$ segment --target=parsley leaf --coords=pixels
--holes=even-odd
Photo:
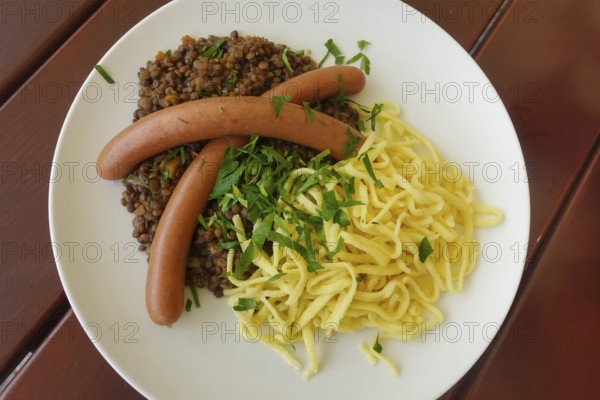
[[[358,142],[360,141],[360,137],[353,134],[349,126],[347,126],[346,129],[346,134],[348,138],[348,141],[344,142],[344,146],[342,154],[342,156],[346,158],[351,157],[356,155],[356,151],[355,147]]]
[[[193,300],[196,308],[200,308],[201,305],[200,304],[198,293],[195,285],[192,284],[190,287],[192,294]]]
[[[276,117],[278,117],[281,111],[281,108],[283,104],[288,102],[291,101],[292,97],[291,95],[287,94],[283,96],[273,96],[272,101],[272,102]]]
[[[361,69],[364,70],[367,75],[371,74],[370,73],[370,61],[368,57],[364,55],[363,56],[361,60]]]
[[[255,229],[252,235],[252,240],[258,248],[262,248],[272,229],[273,224],[274,220],[275,214],[269,214],[264,218],[259,227]]]
[[[265,282],[270,283],[271,283],[276,281],[283,277],[283,276],[287,275],[286,273],[282,272],[271,277]]]
[[[372,166],[369,158],[368,153],[365,152],[362,157],[363,158],[363,162],[368,173],[371,178],[379,189],[380,189],[384,187],[383,183],[377,178],[376,177]]]
[[[382,352],[383,348],[379,341],[379,333],[378,333],[374,344],[372,348],[374,351],[380,354]]]
[[[287,55],[287,51],[288,53],[289,49],[287,46],[282,53],[282,58],[283,62],[286,67],[291,73],[293,76],[294,72],[294,71],[290,64]]]
[[[257,257],[258,253],[257,247],[253,241],[250,241],[249,245],[243,253],[235,266],[234,274],[237,279],[242,279],[244,274],[248,269],[253,260]]]
[[[359,52],[349,60],[345,64],[351,64],[359,60],[362,62],[360,67],[368,76],[370,73],[370,61],[366,55],[363,52],[370,43],[364,40],[358,41]]]
[[[222,37],[217,40],[211,47],[204,51],[201,55],[203,57],[207,57],[220,58],[219,55],[219,49],[221,45],[225,42],[226,38]]]
[[[105,71],[103,67],[99,65],[95,65],[94,67],[96,70],[108,84],[114,84],[115,82],[111,76]]]
[[[329,221],[334,217],[337,212],[339,208],[338,202],[335,196],[335,192],[331,190],[323,192],[323,202],[321,211],[321,215],[325,221]]]
[[[313,121],[313,113],[309,103],[304,101],[303,104],[306,116],[306,119],[308,123],[312,123]]]
[[[229,250],[237,247],[240,243],[236,241],[229,241],[227,242],[223,242],[219,243],[219,247],[224,250]]]
[[[333,41],[331,38],[326,41],[325,46],[327,48],[327,52],[322,60],[318,63],[318,68],[320,68],[328,58],[331,54],[335,59],[336,66],[343,63],[344,56],[342,56],[341,52],[337,46]]]
[[[421,262],[425,262],[426,259],[433,253],[433,249],[427,237],[424,237],[419,246],[419,258]]]
[[[317,270],[324,269],[324,267],[320,264],[317,262],[313,261],[309,261],[308,264],[307,268],[308,272],[317,272]]]
[[[332,260],[334,256],[340,252],[344,244],[344,241],[342,237],[339,237],[337,244],[333,251],[329,252],[328,258]]]
[[[232,308],[236,311],[245,311],[253,309],[255,309],[258,307],[258,303],[255,300],[246,298],[239,298],[238,300],[238,304]]]
[[[345,88],[342,76],[340,73],[337,78],[338,87],[338,91],[334,98],[332,100],[333,104],[334,104],[340,107],[344,105],[345,101],[346,101]]]
[[[376,121],[376,117],[379,115],[383,108],[384,103],[376,103],[373,107],[372,111],[371,109],[370,117],[367,121],[371,120],[371,129],[375,131]]]

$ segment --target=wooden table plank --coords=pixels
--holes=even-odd
[[[517,0],[505,13],[503,22],[475,59],[498,90],[514,124],[520,140],[528,170],[532,209],[530,240],[536,243],[546,230],[562,203],[569,187],[581,170],[583,161],[600,130],[600,61],[598,50],[600,3],[595,0],[578,1],[577,7],[560,0],[536,1]],[[516,176],[512,166],[505,166],[503,173]],[[520,182],[525,179],[524,166],[518,166]]]
[[[92,17],[93,23],[87,23],[0,109],[0,180],[2,187],[0,194],[0,234],[1,258],[0,277],[1,287],[0,318],[2,322],[2,345],[0,349],[0,377],[7,374],[18,359],[32,344],[30,340],[37,331],[45,326],[54,311],[64,304],[64,294],[55,269],[48,227],[48,178],[54,148],[65,116],[76,92],[97,61],[119,37],[132,27],[135,23],[167,1],[163,0],[121,2],[116,0],[105,3],[96,15]],[[119,6],[128,13],[122,12],[120,18],[115,18],[113,13]],[[59,244],[63,252],[68,253],[68,244]]]
[[[587,206],[578,199],[573,205],[568,201],[582,174],[590,172],[586,169],[597,152],[597,144],[600,133],[600,80],[596,38],[600,36],[600,26],[596,17],[600,14],[600,3],[593,0],[582,1],[574,8],[558,0],[533,2],[517,1],[506,13],[503,20],[476,58],[500,92],[520,138],[530,176],[532,213],[530,242],[542,245],[529,250],[527,259],[531,268],[526,271],[519,293],[523,294],[514,305],[497,338],[482,358],[464,379],[465,383],[458,393],[458,398],[556,398],[560,392],[546,391],[547,396],[527,396],[528,390],[541,390],[539,379],[554,384],[564,383],[574,378],[568,371],[557,369],[542,356],[547,353],[551,361],[554,347],[563,348],[572,344],[569,337],[575,330],[565,331],[560,325],[566,320],[554,314],[554,302],[559,292],[549,292],[546,280],[562,276],[564,285],[597,281],[598,251],[581,242],[582,233],[564,234],[571,226],[580,223],[576,218],[585,218],[590,225],[592,217],[598,217],[597,202]],[[590,307],[590,300],[597,299],[598,283],[593,291],[585,284],[577,296],[560,296],[562,306],[574,311]],[[589,255],[596,271],[567,258],[554,262],[558,246],[572,255],[582,252]],[[540,324],[544,324],[545,334],[550,336],[545,342],[524,343],[524,336],[532,335],[532,329],[542,333]],[[566,335],[559,339],[550,332],[555,325]],[[586,217],[576,213],[576,209],[583,206],[589,209]],[[520,391],[508,391],[516,378]],[[520,354],[528,354],[529,360],[521,365]],[[563,216],[558,229],[555,218]],[[575,276],[571,276],[573,268],[578,268]],[[587,358],[584,354],[581,359],[586,363]],[[514,335],[521,335],[516,341]]]
[[[26,364],[16,377],[0,395],[0,400],[7,399],[58,399],[62,398],[109,399],[140,399],[144,398],[121,378],[104,359],[94,346],[78,322],[73,312],[69,311]]]
[[[600,235],[600,215],[598,209],[600,198],[600,149],[596,145],[596,154],[592,167],[585,176],[582,184],[541,259],[507,325],[511,329],[505,329],[498,339],[491,357],[485,360],[465,398],[490,400],[499,399],[567,399],[600,398],[600,381],[598,377],[598,361],[600,357],[600,347],[597,342],[600,335],[600,253],[598,249],[597,239]]]
[[[23,0],[21,1],[4,1],[0,6],[0,105],[61,45],[105,0],[86,0],[58,2],[50,0]]]
[[[492,0],[464,1],[460,2],[443,0],[402,0],[419,11],[435,22],[451,36],[467,51],[471,51],[477,40],[504,0]],[[407,9],[406,9],[401,17],[401,22],[413,18],[420,18]]]
[[[15,215],[27,209],[40,209],[39,215],[34,216],[36,220],[46,222],[46,207],[41,207],[41,199],[45,200],[47,185],[35,176],[42,174],[42,169],[35,170],[36,165],[42,167],[48,164],[60,125],[73,95],[93,63],[123,31],[127,29],[133,21],[115,20],[115,7],[132,6],[137,12],[139,7],[146,7],[135,19],[159,6],[156,2],[147,7],[147,2],[128,2],[124,5],[115,1],[106,3],[94,19],[94,27],[86,26],[14,97],[0,112],[0,123],[6,123],[7,129],[0,137],[0,144],[6,144],[5,149],[18,145],[24,152],[7,159],[9,163],[2,174],[7,191],[4,199],[19,198],[25,194],[34,203],[14,206],[9,210]],[[16,282],[15,292],[26,294],[37,291],[43,305],[49,296],[54,295],[57,300],[49,303],[48,309],[52,311],[62,299],[62,294],[49,259],[29,267],[37,271],[40,277],[37,283],[28,281],[26,277],[31,271],[23,266],[21,253],[30,258],[35,257],[27,251],[32,246],[46,247],[49,241],[47,231],[44,226],[36,236],[30,237],[21,233],[11,234],[4,242],[17,244],[14,257],[6,261],[13,266],[11,273],[23,273],[18,277],[10,276]],[[454,33],[457,40],[467,48],[475,39],[487,21],[482,17],[488,14],[478,12],[467,20],[468,29],[464,29],[465,20],[452,15],[453,11],[438,1],[422,1],[415,4],[443,27]],[[45,344],[34,357],[30,360],[17,381],[11,385],[10,395],[19,395],[24,381],[35,387],[29,378],[37,376],[28,371],[36,371],[38,365],[46,365],[46,358],[61,347],[49,347]],[[0,308],[1,313],[16,311],[10,317],[18,317],[15,321],[16,326],[30,326],[33,322],[45,321],[47,312],[28,314],[32,308],[28,303],[19,310],[14,307],[26,296],[15,297],[11,292],[8,297],[14,299],[13,304]],[[75,359],[68,362],[86,362],[99,356],[94,347],[77,345],[70,354]],[[117,387],[123,387],[123,381],[114,374],[111,379],[107,379],[102,386],[86,393],[93,393],[103,397]],[[79,59],[76,65],[69,65],[69,82],[60,73],[60,64],[79,54],[85,43],[95,51],[85,50],[83,60]],[[19,131],[31,133],[29,140],[21,140],[14,143],[7,138]],[[77,392],[82,389],[77,382],[85,382],[85,377],[72,378],[70,388]],[[85,372],[96,374],[109,366],[105,363],[94,363],[95,367]],[[20,349],[27,340],[22,339],[16,343],[9,340],[9,349]],[[41,112],[36,121],[26,121],[30,111]],[[43,131],[44,126],[53,133],[42,138],[32,133]],[[1,223],[13,228],[18,223],[7,218]],[[50,90],[56,87],[57,82],[60,88],[58,97]],[[490,11],[489,4],[498,4],[500,1],[484,1]],[[15,122],[15,115],[23,117],[19,122]],[[0,361],[9,357],[0,353]],[[130,393],[131,397],[136,398],[136,393]],[[24,162],[20,160],[33,160],[33,162]],[[9,277],[6,273],[1,278]],[[18,167],[14,172],[12,166]]]

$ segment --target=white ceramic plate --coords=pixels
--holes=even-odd
[[[147,397],[164,399],[219,398],[307,399],[329,397],[347,399],[432,399],[442,394],[467,372],[491,341],[505,317],[520,281],[529,229],[529,198],[521,149],[509,117],[488,79],[462,48],[439,27],[399,1],[307,1],[264,3],[180,1],[169,3],[133,28],[99,61],[118,83],[110,87],[95,71],[90,74],[74,102],[64,124],[56,150],[49,199],[50,227],[59,274],[73,309],[87,333],[104,357],[128,382]],[[363,39],[372,43],[366,51],[373,65],[366,90],[355,99],[366,104],[389,99],[402,104],[404,118],[429,137],[448,160],[456,161],[475,183],[480,200],[504,210],[506,219],[499,227],[477,231],[482,253],[474,273],[469,277],[464,292],[458,295],[444,295],[439,303],[448,321],[422,338],[408,343],[385,343],[385,351],[401,368],[400,377],[393,377],[385,365],[371,366],[357,348],[359,342],[373,336],[373,332],[335,336],[329,344],[321,337],[317,346],[321,359],[321,372],[307,382],[268,347],[242,340],[236,329],[235,319],[225,300],[215,300],[209,292],[201,290],[202,309],[186,313],[171,329],[155,326],[147,316],[144,304],[146,259],[131,236],[131,216],[119,203],[122,184],[98,180],[93,164],[101,148],[112,136],[130,123],[137,97],[137,70],[160,49],[176,48],[182,36],[228,35],[235,28],[241,33],[264,36],[295,49],[311,49],[317,61],[325,54],[323,43],[331,37],[348,57],[357,52],[357,41]],[[306,360],[302,349],[297,350],[301,360]]]

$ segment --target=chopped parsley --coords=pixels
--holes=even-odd
[[[363,159],[363,162],[367,171],[367,172],[377,187],[378,188],[380,189],[384,187],[383,183],[376,177],[367,152],[365,152],[359,157]]]
[[[360,67],[368,76],[370,73],[370,60],[363,52],[370,43],[364,40],[358,41],[359,52],[354,56],[347,61],[346,64],[351,64],[356,62],[360,60],[361,64],[360,63]]]
[[[424,237],[421,242],[419,246],[419,259],[422,263],[433,253],[433,249],[427,237]]]
[[[200,308],[201,305],[200,304],[198,293],[195,285],[192,284],[190,287],[191,289],[193,300],[194,303],[196,308]]]
[[[103,67],[99,65],[95,65],[94,67],[97,72],[101,75],[108,84],[114,84],[115,82],[111,76],[105,71]]]
[[[313,115],[313,113],[309,103],[307,102],[303,102],[303,106],[305,111],[306,116],[306,120],[308,123],[312,123],[314,118]]]
[[[287,53],[289,50],[289,48],[287,46],[283,51],[282,56],[282,60],[286,68],[290,71],[292,75],[294,75],[294,71],[290,64],[289,59],[288,61]]]
[[[370,117],[367,121],[371,120],[371,129],[375,131],[376,121],[376,117],[379,115],[383,108],[383,103],[376,103],[370,112]]]
[[[342,156],[348,158],[356,155],[356,148],[355,150],[356,144],[360,141],[360,137],[353,134],[349,126],[347,126],[346,129],[346,134],[349,140],[345,142],[342,154]]]
[[[286,103],[291,101],[292,97],[291,95],[287,94],[283,96],[273,96],[272,101],[272,102],[276,117],[278,117],[281,111],[281,107]]]
[[[378,333],[374,344],[372,348],[375,352],[380,354],[382,352],[383,348],[380,342],[379,341],[379,333]]]
[[[258,303],[254,300],[246,298],[239,298],[238,300],[238,304],[232,308],[236,311],[245,311],[253,309],[255,309],[258,307]]]
[[[318,67],[319,69],[331,55],[335,58],[335,65],[339,65],[344,63],[344,57],[341,52],[337,46],[331,38],[326,41],[325,45],[327,52],[322,60],[319,62]]]
[[[350,225],[350,219],[344,208],[362,204],[354,199],[354,179],[335,169],[330,158],[330,149],[325,150],[308,161],[304,161],[294,149],[289,153],[276,150],[271,144],[271,140],[253,135],[245,147],[227,149],[214,186],[209,198],[217,201],[217,209],[209,221],[199,215],[198,220],[205,229],[213,225],[222,227],[223,232],[238,231],[231,220],[225,217],[225,212],[238,203],[247,209],[247,218],[255,227],[248,244],[234,265],[234,275],[239,279],[243,279],[250,266],[262,253],[264,246],[274,243],[294,251],[305,261],[308,271],[315,272],[324,267],[319,262],[319,255],[334,257],[342,248],[344,240],[338,240],[337,246],[332,250],[324,240],[323,229],[324,221],[332,221],[343,227]],[[323,193],[323,203],[317,215],[310,215],[294,206],[295,196],[315,189]],[[222,249],[235,249],[240,245],[236,239],[226,240],[220,245]],[[291,175],[295,170],[305,167],[314,170],[312,174]],[[327,185],[332,182],[339,183],[338,192],[327,189]]]
[[[277,281],[281,278],[287,274],[283,272],[281,272],[271,277],[265,282],[270,283]]]
[[[212,46],[204,51],[201,55],[203,57],[214,58],[218,60],[222,57],[223,52],[220,48],[223,43],[224,43],[226,39],[227,38],[223,37],[217,40]]]
[[[239,74],[238,70],[233,70],[229,75],[227,80],[225,81],[223,85],[227,88],[231,90],[235,88],[237,83],[239,79]]]
[[[189,298],[187,300],[186,298],[185,308],[186,312],[189,312],[191,310],[192,302]]]

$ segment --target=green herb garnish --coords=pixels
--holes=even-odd
[[[351,64],[359,60],[361,61],[361,68],[368,76],[370,73],[370,61],[366,55],[363,52],[370,43],[364,40],[358,41],[359,52],[349,60],[348,60],[346,64]]]
[[[376,103],[373,107],[370,113],[370,117],[367,121],[371,120],[371,128],[374,132],[375,129],[376,123],[376,117],[379,115],[383,108],[384,103]]]
[[[103,77],[108,84],[114,84],[115,82],[111,76],[105,71],[103,67],[99,65],[95,65],[94,67],[99,74]]]
[[[238,300],[238,304],[232,308],[236,311],[245,311],[253,309],[255,309],[258,307],[258,303],[254,300],[246,298],[239,298]]]
[[[219,247],[224,250],[229,250],[235,248],[239,246],[239,242],[235,241],[231,241],[227,242],[223,242],[219,243]]]
[[[281,278],[287,274],[283,272],[281,272],[271,277],[265,282],[270,283],[277,281]]]
[[[419,258],[422,263],[433,253],[433,249],[427,237],[424,237],[419,246]]]
[[[208,221],[205,220],[202,214],[199,214],[197,218],[198,221],[202,226],[205,230],[209,230],[216,220],[217,216],[216,214],[213,214]]]
[[[328,256],[329,259],[333,259],[335,255],[337,255],[341,250],[343,246],[344,242],[343,238],[341,237],[339,237],[337,244],[333,251],[330,252]]]
[[[338,91],[336,95],[332,100],[335,105],[342,107],[346,101],[345,88],[342,76],[340,73],[337,78],[338,87]]]
[[[345,142],[342,154],[342,156],[346,158],[351,157],[356,155],[356,151],[355,147],[358,142],[360,141],[360,137],[353,134],[349,126],[347,126],[346,129],[346,134],[349,140]]]
[[[227,81],[225,81],[224,86],[230,90],[234,89],[238,81],[239,77],[238,78],[239,73],[237,70],[233,70],[229,75]]]
[[[202,53],[201,56],[206,57],[212,57],[216,59],[220,59],[219,53],[219,49],[221,45],[225,42],[226,38],[222,37],[217,40],[213,45]],[[221,55],[222,57],[222,53],[221,51]]]
[[[379,333],[378,333],[374,344],[372,348],[374,351],[380,354],[382,352],[383,348],[379,341]]]
[[[289,50],[289,48],[287,46],[283,51],[282,55],[282,59],[285,66],[291,73],[293,76],[294,72],[294,71],[290,64],[289,59],[288,61],[287,53]]]
[[[166,51],[165,54],[168,58],[169,57],[172,55],[172,50],[170,49]]]
[[[306,116],[306,120],[308,123],[312,123],[313,121],[313,113],[309,103],[307,102],[303,102],[303,106],[305,111]]]
[[[272,102],[276,117],[278,117],[281,111],[281,109],[282,105],[290,101],[291,101],[292,97],[291,95],[287,94],[283,96],[274,96],[273,95]]]
[[[324,57],[320,62],[317,67],[320,68],[328,58],[330,55],[334,56],[335,60],[335,64],[338,65],[343,64],[344,60],[344,57],[339,49],[335,44],[332,38],[328,39],[326,43],[324,44],[327,49],[327,52]]]
[[[380,189],[384,187],[383,183],[377,178],[376,177],[372,166],[367,152],[366,152],[362,155],[361,155],[363,162],[368,173],[371,178],[377,187],[378,188]]]
[[[131,174],[124,178],[122,182],[126,185],[128,184],[140,186],[146,189],[150,192],[152,197],[154,198],[157,196],[157,192],[153,190],[152,189],[149,185],[148,183],[138,176],[136,176]]]
[[[187,300],[186,298],[185,308],[186,312],[189,312],[191,310],[192,302],[189,298]]]
[[[191,285],[190,287],[192,294],[193,300],[196,308],[200,308],[201,307],[197,290],[196,289],[195,285]]]

